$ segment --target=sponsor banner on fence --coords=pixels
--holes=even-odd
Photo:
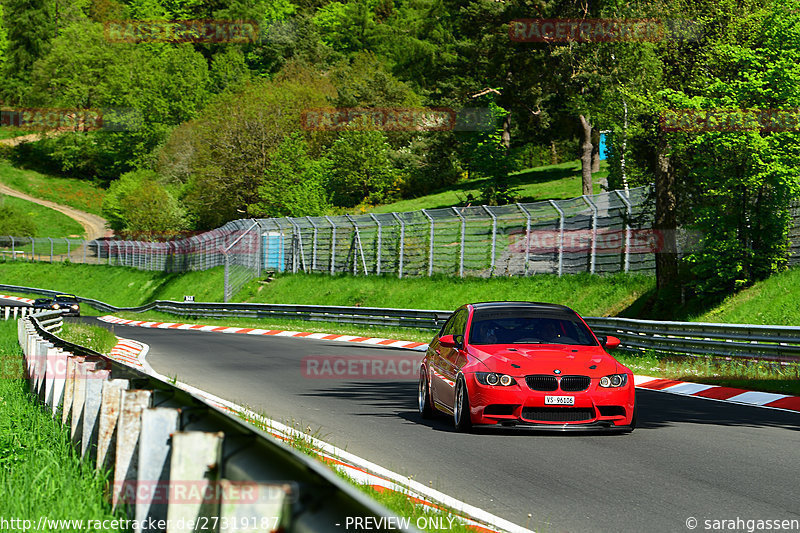
[[[301,361],[301,368],[303,376],[310,379],[329,379],[406,380],[417,381],[421,356],[412,354],[406,355],[378,356],[306,356]]]
[[[516,19],[509,22],[509,40],[520,42],[651,42],[670,40],[697,40],[702,34],[702,27],[695,21],[683,19]]]
[[[675,132],[679,131],[690,132],[726,132],[749,131],[774,132],[800,131],[800,109],[729,109],[716,108],[712,109],[671,109],[662,111],[660,118],[661,130]]]
[[[104,32],[106,40],[113,43],[246,43],[259,41],[259,26],[255,21],[241,20],[198,20],[156,21],[121,20],[105,22]]]
[[[630,252],[634,254],[651,253],[675,253],[674,249],[668,248],[668,237],[674,237],[682,252],[693,250],[699,246],[699,232],[680,230],[630,229],[608,229],[600,228],[594,231],[590,229],[572,230],[535,230],[512,233],[509,237],[509,250],[513,253],[558,253],[561,248],[565,253],[576,252],[605,254]]]
[[[318,108],[304,110],[301,114],[301,125],[305,130],[320,131],[485,131],[495,128],[495,120],[490,108],[464,108],[457,110],[441,107],[415,108]]]

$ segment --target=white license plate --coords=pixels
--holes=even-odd
[[[545,396],[545,405],[574,405],[575,401],[575,398],[571,396]]]

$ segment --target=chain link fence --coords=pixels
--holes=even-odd
[[[654,251],[657,244],[652,242],[652,204],[647,188],[617,191],[567,200],[505,205],[496,207],[480,206],[435,209],[398,213],[271,219],[258,220],[264,232],[264,269],[274,271],[344,273],[363,275],[393,274],[399,277],[441,274],[463,276],[517,276],[544,273],[577,273],[652,272],[654,268]]]
[[[788,261],[790,266],[800,266],[800,201],[795,201],[791,208],[792,222],[789,232],[790,246],[790,252]]]
[[[8,259],[116,265],[156,271],[179,272],[208,269],[221,266],[225,268],[225,301],[229,300],[242,286],[265,271],[368,275],[424,276],[438,274],[458,276],[524,276],[545,273],[567,274],[583,272],[602,274],[621,272],[653,273],[657,244],[654,240],[652,198],[646,187],[563,200],[513,204],[502,206],[473,206],[422,210],[413,212],[232,221],[214,230],[167,242],[123,240],[95,240],[0,237],[0,253]]]

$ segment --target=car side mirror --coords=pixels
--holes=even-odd
[[[457,346],[457,342],[453,335],[445,335],[439,338],[439,342],[442,347],[452,348]]]
[[[612,336],[605,336],[599,338],[603,347],[609,349],[613,349],[619,347],[621,343],[620,339],[616,337]]]

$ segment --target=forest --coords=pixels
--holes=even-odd
[[[600,0],[229,0],[1,0],[0,9],[0,102],[4,125],[17,125],[28,116],[28,128],[60,132],[1,151],[0,156],[44,172],[90,180],[109,188],[102,210],[116,232],[154,237],[213,228],[237,218],[315,215],[364,211],[376,205],[444,189],[471,177],[486,177],[478,202],[497,206],[517,199],[508,174],[522,169],[579,159],[585,194],[591,194],[591,174],[597,170],[600,132],[608,138],[609,189],[653,184],[656,230],[690,227],[703,234],[703,247],[679,259],[670,241],[657,259],[659,287],[682,284],[699,294],[722,294],[786,268],[791,205],[799,195],[800,138],[796,119],[800,96],[800,13],[794,0]],[[437,110],[449,127],[431,126],[430,113]],[[407,125],[397,117],[411,113]],[[472,112],[483,120],[464,120]]]

